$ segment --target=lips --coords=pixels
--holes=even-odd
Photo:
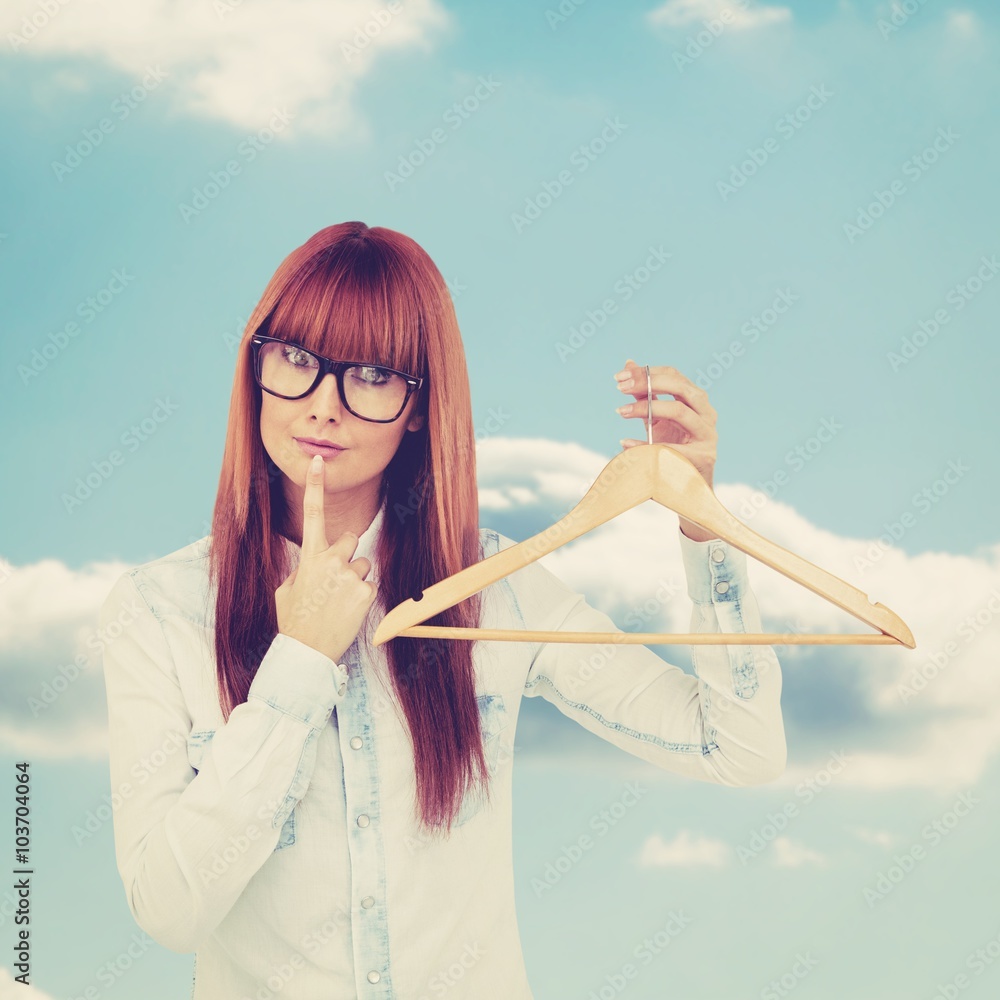
[[[307,437],[296,438],[300,443],[313,445],[326,448],[334,448],[339,450],[343,450],[343,447],[336,443],[325,439],[318,439]]]
[[[303,453],[311,457],[317,455],[321,455],[326,460],[335,458],[348,449],[318,439],[306,438],[295,438],[296,442]]]

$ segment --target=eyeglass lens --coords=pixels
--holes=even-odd
[[[345,369],[343,376],[343,387],[348,407],[359,417],[375,420],[387,420],[396,416],[402,407],[407,391],[407,383],[402,377],[386,369],[375,366],[357,365]],[[283,396],[299,396],[309,390],[316,378],[320,363],[313,354],[293,344],[266,342],[260,348],[260,375],[263,385],[268,389]]]

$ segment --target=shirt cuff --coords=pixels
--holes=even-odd
[[[708,604],[740,601],[745,588],[750,589],[747,574],[746,553],[720,538],[698,541],[690,538],[678,528],[681,553],[686,575],[688,594],[693,603]]]
[[[280,711],[305,722],[316,729],[327,725],[333,709],[346,692],[348,672],[346,667],[297,639],[279,632],[275,636],[256,673],[250,687],[248,697],[259,698]]]

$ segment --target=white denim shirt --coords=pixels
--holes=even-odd
[[[512,858],[512,751],[521,698],[542,696],[566,716],[628,753],[676,774],[729,786],[765,783],[783,772],[787,752],[780,704],[781,674],[772,646],[691,645],[695,677],[640,644],[481,642],[474,644],[478,699],[492,784],[489,803],[470,792],[448,840],[422,832],[416,822],[413,756],[404,717],[391,694],[384,648],[369,645],[373,621],[338,662],[286,634],[276,634],[254,677],[248,698],[224,724],[217,694],[213,644],[214,594],[208,587],[207,537],[121,575],[100,611],[107,640],[104,655],[117,864],[135,922],[159,944],[178,953],[195,952],[193,1000],[377,1000],[418,1000],[446,995],[477,1000],[531,1000],[516,919]],[[483,627],[618,632],[614,622],[536,561],[485,589]],[[692,608],[691,632],[762,631],[743,552],[718,539],[699,543],[678,532]],[[371,558],[384,507],[360,538],[354,557]],[[484,558],[515,543],[496,531],[481,529]]]

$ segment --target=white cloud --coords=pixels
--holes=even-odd
[[[513,508],[515,504],[509,495],[500,489],[481,488],[479,492],[479,502],[481,510],[490,510],[499,511]]]
[[[483,511],[508,509],[512,506],[529,506],[534,503],[548,503],[567,504],[575,501],[587,490],[607,460],[589,449],[574,443],[560,443],[555,451],[552,441],[544,438],[518,439],[493,436],[478,442],[479,462],[486,461],[488,468],[479,470],[480,506]]]
[[[117,70],[136,81],[157,65],[168,75],[161,86],[172,93],[173,111],[256,130],[268,121],[276,108],[286,108],[294,116],[292,129],[276,133],[281,138],[299,130],[335,134],[351,130],[365,132],[364,123],[357,120],[351,103],[358,81],[372,70],[378,55],[395,50],[427,51],[436,37],[452,27],[451,15],[435,0],[408,0],[399,13],[389,13],[388,3],[373,4],[364,0],[148,0],[140,4],[122,0],[80,0],[55,6],[53,15],[40,14],[38,0],[20,0],[0,6],[0,31],[19,57],[74,57]],[[79,89],[81,68],[78,63],[74,72],[61,75],[67,88]]]
[[[786,6],[750,5],[720,0],[668,0],[648,13],[648,20],[655,25],[671,28],[684,28],[694,24],[701,26],[704,21],[719,21],[728,28],[739,29],[751,29],[791,20],[792,10]]]
[[[118,563],[98,563],[86,570],[74,570],[53,558],[24,566],[6,565],[7,574],[0,585],[0,684],[5,694],[0,709],[0,744],[22,758],[104,758],[107,753],[107,718],[99,640],[96,630],[98,609],[117,578],[128,566]]]
[[[822,854],[793,841],[787,837],[782,836],[775,839],[773,843],[772,863],[777,867],[800,867],[806,864],[827,865],[827,859]]]
[[[686,829],[682,829],[669,843],[659,834],[653,834],[644,842],[639,855],[639,865],[646,867],[688,867],[696,865],[723,867],[729,863],[732,853],[730,847],[722,841],[702,836],[695,836]]]

